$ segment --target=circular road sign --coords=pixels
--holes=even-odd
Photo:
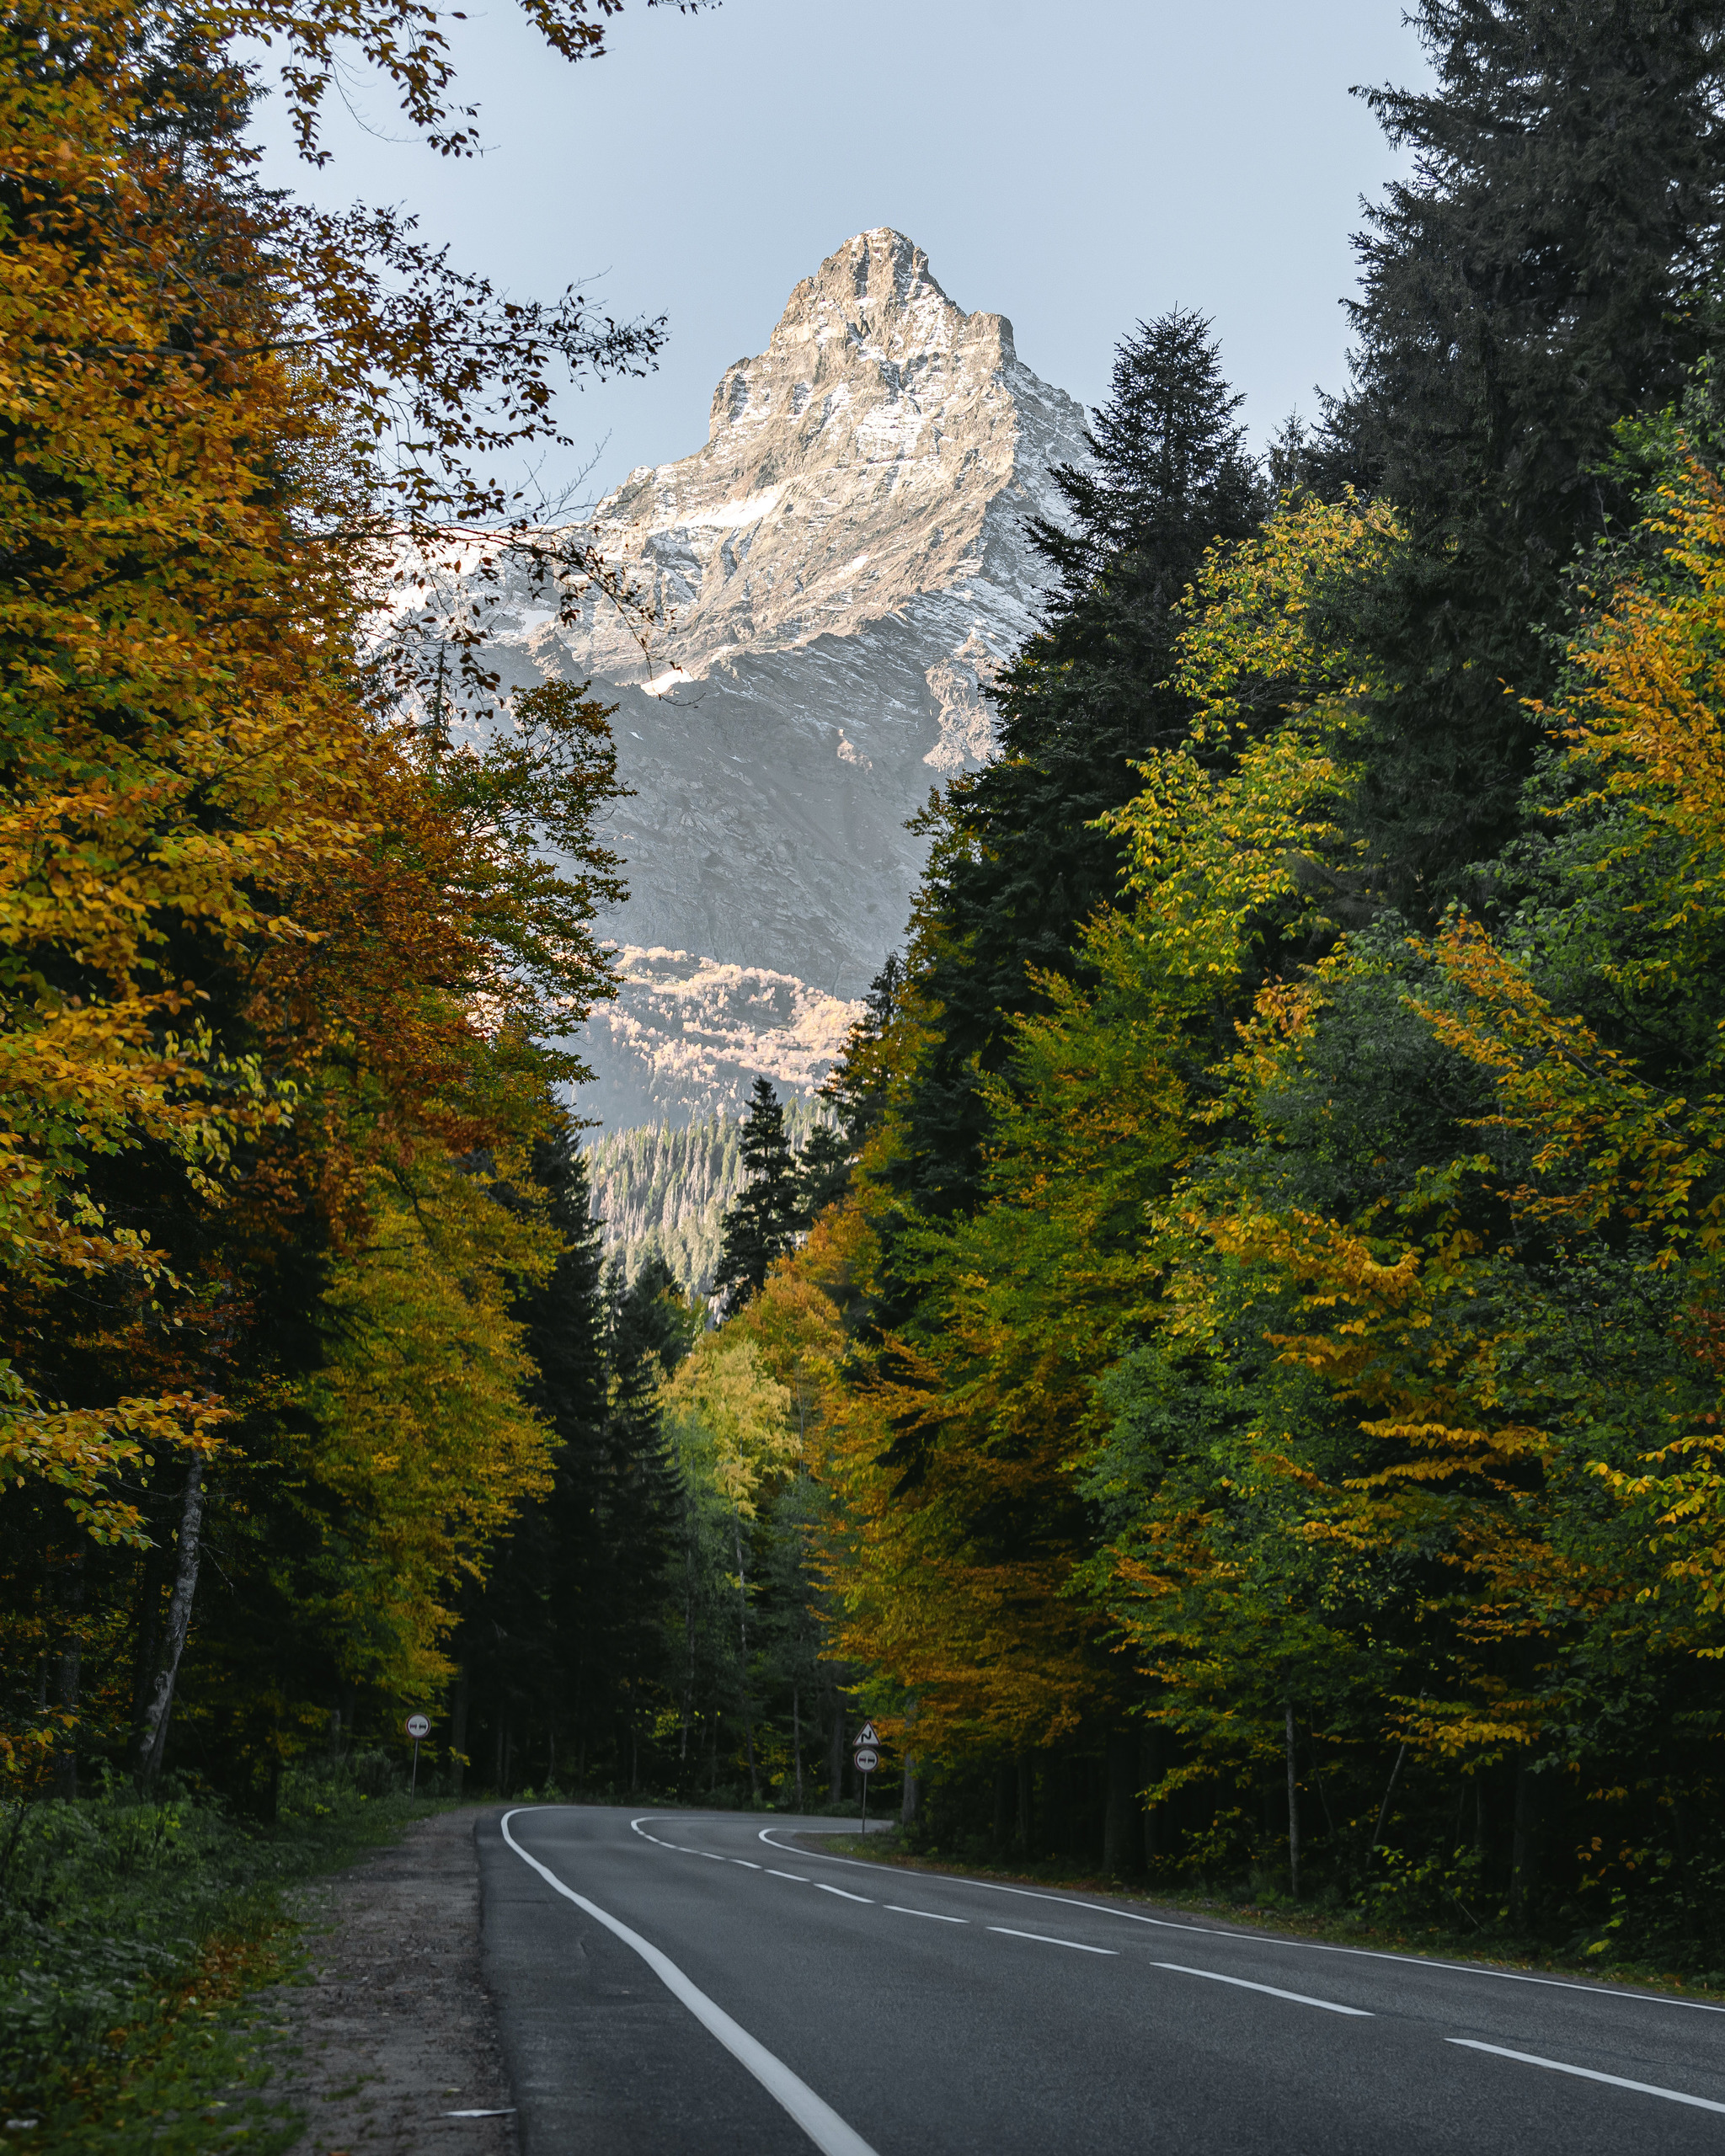
[[[422,1714],[414,1714],[406,1720],[405,1727],[407,1735],[417,1742],[423,1739],[430,1734],[430,1725],[428,1718]]]
[[[879,1753],[870,1747],[861,1747],[854,1753],[854,1764],[858,1772],[866,1774],[870,1774],[878,1768],[879,1762]]]

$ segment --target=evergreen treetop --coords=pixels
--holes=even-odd
[[[724,1298],[727,1310],[734,1310],[761,1289],[772,1261],[789,1251],[807,1224],[801,1178],[785,1127],[783,1110],[771,1081],[759,1076],[754,1083],[741,1134],[742,1161],[748,1180],[725,1215],[724,1240],[714,1275],[714,1292]]]

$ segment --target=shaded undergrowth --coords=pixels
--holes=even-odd
[[[1222,1883],[1199,1886],[1109,1876],[1093,1866],[1057,1857],[1019,1863],[981,1860],[975,1851],[944,1853],[938,1847],[911,1846],[897,1829],[886,1835],[820,1835],[820,1846],[831,1853],[916,1870],[1071,1892],[1085,1892],[1285,1935],[1376,1951],[1532,1970],[1545,1969],[1607,1983],[1672,1991],[1692,1997],[1725,1999],[1725,1975],[1685,1973],[1631,1954],[1602,1956],[1588,1945],[1572,1951],[1524,1935],[1508,1924],[1472,1924],[1469,1932],[1438,1922],[1410,1921],[1391,1905],[1371,1909],[1331,1895],[1300,1901],[1278,1891]]]
[[[124,2153],[285,2149],[298,2130],[291,2113],[262,2093],[267,2073],[259,2049],[267,2039],[252,1995],[291,1973],[299,1956],[284,1896],[305,1878],[343,1866],[436,1807],[395,1791],[369,1792],[350,1773],[285,1776],[275,1820],[239,1820],[216,1802],[168,1787],[149,1802],[116,1791],[99,1798],[15,1803],[0,1813],[0,2135],[10,2144],[124,2156]]]

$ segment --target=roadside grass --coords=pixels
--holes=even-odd
[[[0,1810],[0,2143],[74,2156],[218,2156],[243,2149],[270,2156],[291,2146],[303,2123],[283,2100],[265,2094],[273,2029],[256,1994],[265,1986],[294,1979],[305,1959],[286,1896],[300,1881],[344,1866],[443,1806],[334,1774],[285,1776],[277,1819],[266,1824],[238,1820],[215,1802],[174,1790],[143,1803],[125,1793]]]
[[[819,1835],[819,1845],[834,1854],[893,1865],[901,1869],[1049,1890],[1092,1893],[1154,1909],[1361,1950],[1622,1984],[1709,2001],[1725,2001],[1725,1972],[1684,1974],[1626,1956],[1605,1960],[1585,1949],[1570,1951],[1502,1930],[1482,1938],[1441,1926],[1376,1922],[1359,1908],[1332,1901],[1297,1902],[1275,1892],[1246,1895],[1218,1888],[1167,1886],[1111,1877],[1095,1870],[1052,1859],[1011,1869],[906,1847],[896,1828],[883,1835]]]

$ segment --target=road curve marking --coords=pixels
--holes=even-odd
[[[819,1891],[824,1891],[838,1897],[868,1906],[874,1906],[872,1898],[850,1893],[845,1890],[820,1882],[815,1882]]]
[[[1575,2065],[1477,2041],[1454,2037],[1444,2040],[1448,2043],[1525,2063],[1717,2113],[1725,2113],[1725,2103]]]
[[[1104,1949],[1071,1940],[1045,1935],[1033,1934],[1001,1926],[991,1925],[987,1927],[991,1931],[1017,1938],[1055,1945],[1092,1954],[1118,1958],[1118,1950]]]
[[[1168,1971],[1215,1981],[1338,2014],[1359,2018],[1374,2018],[1371,2011],[1255,1982],[1188,1966],[1157,1961],[1151,1965]]]
[[[1409,1967],[1581,1992],[1594,1998],[1725,2014],[1725,2004],[1626,1989],[1594,1982],[1574,1982],[1494,1967],[1482,1963],[1459,1963],[1439,1958],[1295,1939],[1251,1929],[1179,1923],[1109,1905],[1088,1903],[1071,1897],[958,1875],[923,1872],[916,1875],[943,1883],[1046,1901],[1156,1928],[1278,1948],[1391,1961]],[[883,1860],[848,1859],[822,1853],[817,1860],[878,1871],[891,1868]],[[759,1829],[758,1839],[782,1852],[783,1848],[771,1838],[777,1829]]]
[[[696,1986],[670,1958],[644,1938],[571,1888],[516,1841],[509,1828],[511,1819],[537,1807],[517,1807],[501,1816],[502,1838],[520,1858],[557,1892],[584,1911],[638,1954],[665,1985],[787,2111],[824,2156],[876,2156],[876,2152],[811,2089]]]

